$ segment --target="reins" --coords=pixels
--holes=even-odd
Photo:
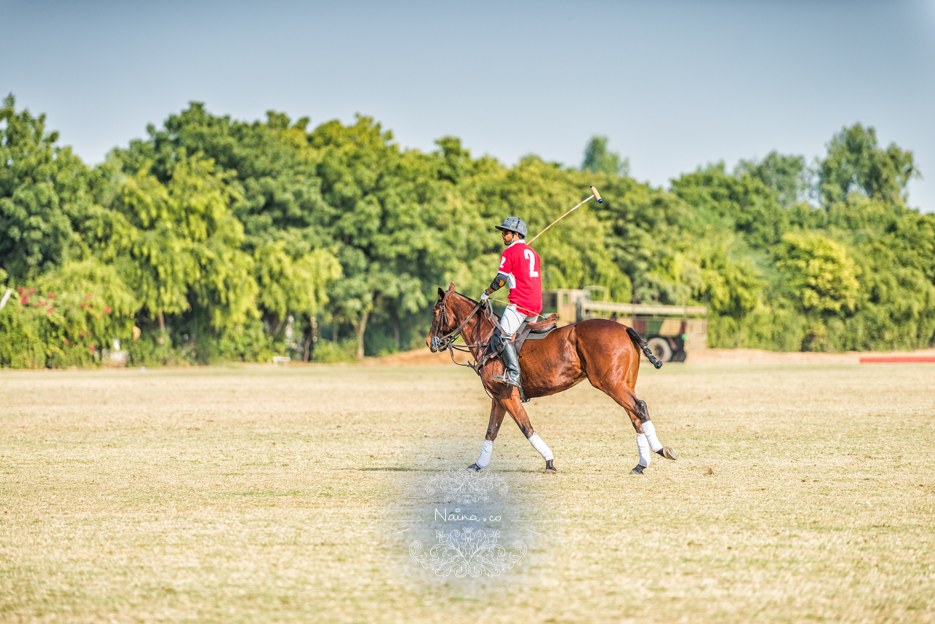
[[[489,299],[485,306],[484,302],[477,302],[471,311],[457,327],[441,336],[433,335],[431,341],[432,346],[435,351],[447,349],[452,361],[455,365],[472,369],[481,379],[486,394],[493,399],[487,386],[483,381],[481,370],[497,355],[490,349],[491,338],[498,329],[503,333],[503,328],[493,311]],[[455,345],[454,342],[482,307],[484,311],[484,316],[492,325],[487,335],[476,344]],[[441,298],[439,313],[432,323],[433,330],[436,334],[441,328],[437,326],[447,323],[447,297],[455,291],[449,291]],[[454,351],[468,353],[468,361],[463,364],[454,359]],[[520,394],[523,401],[529,400],[523,395],[520,387]],[[475,341],[482,330],[478,327],[478,334],[474,337]],[[481,348],[480,352],[474,352],[473,348]]]
[[[540,313],[532,313],[524,308],[522,310],[524,314],[530,315],[534,315],[539,318],[546,319],[547,317]],[[495,301],[503,304],[507,306],[512,305],[509,301],[504,301],[493,297],[489,297],[489,301]]]
[[[434,335],[433,340],[436,344],[436,348],[448,348],[453,341],[457,339],[463,329],[481,307],[481,302],[477,302],[471,312],[458,327],[440,337]],[[447,299],[451,292],[450,290],[443,298],[439,315],[444,322],[446,319],[446,309]]]
[[[454,329],[440,337],[434,336],[433,341],[437,350],[446,349],[448,350],[453,363],[459,366],[471,368],[480,377],[480,370],[490,358],[483,358],[483,353],[478,357],[470,350],[474,348],[487,347],[494,332],[500,326],[498,321],[491,311],[489,305],[484,306],[482,302],[477,302],[472,310],[462,322]],[[474,344],[455,345],[454,343],[468,323],[483,307],[485,311],[485,316],[493,325],[488,335],[480,343]],[[454,291],[448,291],[442,300],[439,316],[441,324],[446,322],[447,297]],[[474,362],[469,359],[467,363],[460,363],[454,359],[454,351],[466,353],[471,357],[476,357]]]

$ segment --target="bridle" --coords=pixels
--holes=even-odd
[[[453,291],[447,291],[442,298],[438,314],[432,322],[432,335],[430,346],[433,352],[448,350],[453,363],[457,365],[471,368],[480,377],[483,366],[495,355],[487,350],[492,336],[497,329],[503,330],[496,316],[492,312],[489,301],[485,304],[481,302],[477,302],[472,310],[463,321],[454,329],[440,337],[437,335],[441,328],[437,326],[447,322],[447,298]],[[493,325],[488,335],[477,344],[471,344],[457,345],[453,344],[467,324],[482,308],[485,316]],[[475,357],[475,362],[469,359],[467,363],[458,362],[454,357],[454,351],[467,353],[471,357]],[[483,346],[484,350],[479,356],[474,354],[470,349]],[[485,384],[483,389],[490,395]]]
[[[482,302],[477,302],[471,312],[458,327],[440,337],[437,335],[441,328],[436,326],[436,323],[444,323],[447,321],[446,306],[448,296],[454,291],[447,291],[442,299],[438,315],[433,319],[432,326],[431,350],[434,352],[445,350],[452,350],[454,341],[458,338],[464,328],[470,320],[483,306]],[[465,347],[479,346],[481,345],[465,345]]]

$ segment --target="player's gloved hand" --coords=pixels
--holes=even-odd
[[[485,290],[480,297],[480,302],[484,304],[488,302],[489,296]]]

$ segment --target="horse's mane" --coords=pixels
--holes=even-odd
[[[478,301],[475,300],[467,296],[462,293],[455,291],[450,291],[451,294],[456,295],[462,299],[473,307],[478,305]],[[482,310],[477,311],[479,312],[475,317],[479,323],[483,323],[486,319],[489,323],[489,318],[488,320]]]
[[[467,296],[462,293],[455,291],[450,291],[451,294],[456,295],[465,300],[473,305],[477,305],[477,301]],[[439,300],[435,303],[440,303],[441,300]]]
[[[458,295],[461,297],[465,299],[469,302],[475,305],[479,302],[463,294],[456,291],[452,293]]]

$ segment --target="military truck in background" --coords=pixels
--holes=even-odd
[[[606,318],[632,327],[644,338],[656,357],[663,362],[684,362],[689,353],[706,349],[707,319],[707,308],[703,306],[676,306],[666,305],[621,303],[606,301],[607,291],[602,287],[587,287],[583,289],[556,289],[543,291],[543,315],[558,313],[558,326],[595,318]]]

